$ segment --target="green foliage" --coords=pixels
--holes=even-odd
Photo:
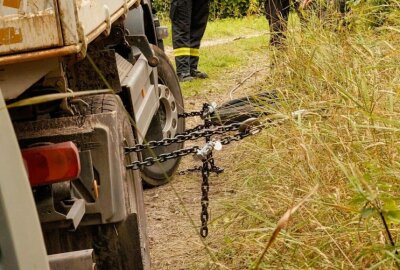
[[[152,2],[153,10],[154,8],[157,12],[159,16],[163,17],[167,17],[169,13],[170,7],[170,1],[160,0],[153,0]]]
[[[249,7],[249,1],[245,0],[214,0],[210,6],[211,10],[211,14],[215,17],[220,18],[231,17],[239,17],[245,15],[247,10]]]
[[[225,210],[222,218],[213,220],[213,230],[219,230],[230,237],[228,242],[224,237],[219,240],[216,232],[212,247],[216,252],[217,261],[227,269],[252,269],[271,235],[275,224],[285,212],[318,183],[321,187],[312,200],[293,216],[291,222],[280,235],[273,247],[265,257],[260,269],[397,269],[400,226],[400,161],[400,125],[398,119],[400,111],[399,92],[399,76],[400,38],[398,34],[400,22],[398,15],[400,0],[390,7],[391,13],[386,14],[386,7],[365,2],[351,6],[349,16],[370,27],[357,32],[344,26],[337,30],[338,13],[329,14],[321,20],[316,13],[302,26],[298,20],[289,25],[287,45],[284,50],[271,50],[270,58],[276,56],[273,69],[262,69],[271,60],[267,56],[267,37],[259,37],[204,49],[201,65],[211,75],[209,80],[190,82],[183,86],[186,96],[194,89],[199,89],[195,95],[204,95],[204,99],[212,99],[211,93],[215,92],[218,98],[225,95],[252,72],[262,70],[238,89],[237,96],[276,88],[282,100],[277,107],[266,105],[266,111],[277,111],[288,116],[295,110],[307,108],[322,112],[320,116],[305,118],[273,127],[238,145],[226,164],[229,186],[233,185],[234,194],[219,204]],[[369,15],[386,16],[379,24],[371,24]],[[239,34],[245,27],[231,27]]]
[[[262,6],[258,0],[211,0],[210,7],[210,19],[226,18],[231,17],[241,17],[254,14],[260,14],[262,11]],[[169,9],[170,5],[170,1],[160,0],[154,0],[153,3],[154,8],[164,17],[168,16]]]
[[[382,26],[387,25],[396,25],[400,20],[400,9],[396,0],[355,0],[353,1],[349,1],[348,5],[351,11],[351,15],[349,20],[351,24],[359,26],[360,25],[365,26],[369,28],[373,28]]]

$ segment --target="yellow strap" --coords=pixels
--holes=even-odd
[[[191,48],[190,51],[190,55],[193,56],[199,57],[199,49],[193,48]]]
[[[195,56],[199,57],[199,49],[194,48],[190,48],[184,47],[182,48],[174,49],[174,53],[175,57],[180,56]]]
[[[191,49],[189,48],[177,48],[179,49],[175,49],[174,52],[175,57],[180,56],[189,56],[191,55],[190,52]]]

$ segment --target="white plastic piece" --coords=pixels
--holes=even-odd
[[[223,147],[221,142],[220,141],[216,141],[214,144],[214,150],[221,151]]]
[[[109,7],[106,5],[104,5],[105,15],[106,16],[105,21],[107,26],[105,32],[105,33],[107,36],[110,35],[111,31],[111,27],[112,25],[111,20]]]
[[[217,103],[215,102],[213,102],[208,106],[209,110],[209,114],[211,114],[216,111],[217,105]]]

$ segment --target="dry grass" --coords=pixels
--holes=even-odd
[[[336,23],[313,21],[301,30],[297,29],[289,35],[287,49],[272,53],[276,64],[272,72],[258,88],[278,90],[281,101],[278,112],[289,115],[293,111],[305,108],[320,108],[322,112],[309,118],[288,121],[284,124],[269,129],[235,148],[231,165],[227,168],[229,180],[236,189],[231,198],[220,201],[224,209],[223,214],[213,220],[212,227],[223,235],[210,241],[210,248],[214,251],[217,262],[211,263],[205,268],[253,269],[273,232],[279,219],[285,212],[296,204],[318,184],[319,188],[310,201],[298,210],[265,255],[259,269],[396,269],[399,259],[389,239],[388,230],[394,243],[398,242],[400,216],[400,167],[399,158],[400,124],[399,120],[400,112],[399,94],[400,88],[400,18],[391,18],[392,25],[379,28],[356,30],[336,29]],[[382,215],[388,227],[385,231]]]

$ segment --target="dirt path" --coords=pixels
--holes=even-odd
[[[226,44],[229,43],[239,40],[243,39],[247,39],[251,38],[258,37],[267,33],[267,32],[263,33],[260,33],[243,36],[232,37],[214,40],[206,40],[202,42],[201,47],[208,47]],[[166,54],[170,57],[174,56],[173,55],[173,48],[169,46],[168,45],[165,49]]]
[[[176,175],[171,183],[164,186],[145,191],[145,200],[148,219],[148,228],[152,260],[152,269],[161,270],[174,269],[218,269],[219,267],[210,267],[210,258],[206,251],[204,243],[214,252],[220,247],[214,245],[217,239],[224,237],[223,229],[216,226],[210,226],[210,235],[203,243],[198,234],[200,219],[201,174],[197,173],[188,175]],[[253,62],[251,67],[244,67],[239,69],[234,73],[230,72],[223,76],[224,80],[218,82],[212,81],[214,89],[227,89],[223,91],[215,92],[210,91],[206,96],[196,96],[185,101],[186,111],[198,110],[202,103],[208,99],[217,101],[228,100],[230,90],[235,89],[240,85],[240,91],[250,88],[265,77],[255,76],[243,82],[242,80],[261,68],[267,69],[267,62],[265,58],[261,57]],[[232,149],[227,148],[216,155],[217,162],[228,170],[219,176],[213,176],[210,180],[210,205],[211,219],[220,215],[223,211],[222,202],[235,194],[229,179],[233,174],[224,160],[228,160]],[[182,161],[179,171],[199,164],[194,162],[191,157],[187,157]],[[230,41],[222,40],[213,41],[210,46],[235,41],[231,39]],[[186,211],[195,224],[195,228],[187,215]]]

